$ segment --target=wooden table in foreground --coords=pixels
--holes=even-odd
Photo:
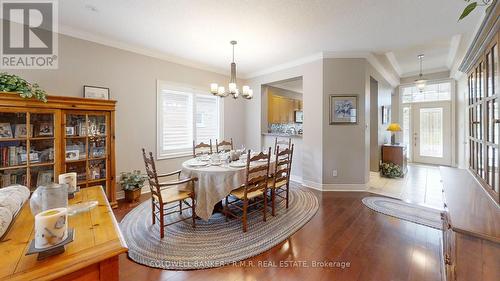
[[[0,280],[118,280],[118,256],[128,250],[105,194],[101,186],[95,186],[82,189],[73,199],[69,200],[69,204],[74,204],[84,201],[97,200],[100,204],[90,211],[80,213],[69,218],[69,227],[75,229],[74,241],[66,246],[66,251],[59,255],[53,256],[41,261],[37,261],[37,255],[25,255],[34,236],[34,218],[30,210],[28,201],[23,207],[9,232],[0,244]]]

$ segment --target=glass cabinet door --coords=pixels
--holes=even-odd
[[[27,150],[27,112],[0,112],[0,187],[5,187],[14,184],[20,184],[27,185],[27,165],[28,161]]]
[[[108,162],[108,147],[109,143],[107,135],[109,118],[105,113],[96,113],[83,111],[75,113],[67,111],[65,115],[65,140],[64,144],[65,154],[65,172],[76,172],[80,187],[99,185],[106,187]]]
[[[88,144],[89,144],[87,153],[89,158],[88,169],[89,186],[96,185],[106,185],[107,173],[107,157],[108,151],[107,128],[107,116],[103,114],[89,114],[88,117]]]
[[[27,112],[14,112],[13,109],[8,108],[6,109],[0,109],[0,172],[1,180],[0,187],[4,187],[12,184],[22,184],[27,186],[33,191],[37,186],[54,181],[54,175],[55,155],[56,151],[55,144],[55,113],[52,111],[27,110]]]
[[[55,146],[55,122],[53,113],[30,113],[29,116],[30,124],[30,128],[33,132],[29,134],[28,138],[30,154],[28,154],[30,183],[30,189],[34,190],[36,187],[54,182]]]

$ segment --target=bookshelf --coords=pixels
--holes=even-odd
[[[114,127],[115,101],[55,96],[49,96],[47,103],[29,99],[22,99],[16,94],[0,92],[0,188],[16,183],[26,185],[33,191],[37,186],[58,180],[58,175],[67,172],[76,172],[78,184],[81,188],[99,185],[104,187],[109,200],[112,206],[116,206],[114,144]]]

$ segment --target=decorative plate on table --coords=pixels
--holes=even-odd
[[[201,167],[206,166],[209,164],[205,162],[201,162],[195,161],[193,162],[188,163],[189,166],[194,167]]]
[[[232,162],[228,165],[231,167],[239,168],[247,166],[246,165],[246,163],[242,162]]]

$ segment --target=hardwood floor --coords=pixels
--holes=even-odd
[[[151,268],[138,264],[128,259],[126,255],[120,255],[120,280],[198,280],[202,281],[219,280],[338,280],[346,281],[355,280],[365,281],[406,280],[441,280],[440,263],[441,231],[376,213],[363,205],[361,199],[370,193],[346,192],[328,192],[322,193],[314,191],[320,200],[320,210],[305,226],[283,242],[266,252],[237,264],[214,269],[190,271],[168,271]],[[137,205],[120,202],[118,207],[114,212],[119,221],[125,214]],[[325,262],[323,261],[351,263],[343,268],[337,267],[314,267],[313,262]],[[280,263],[289,266],[279,268]],[[141,200],[146,200],[146,195],[142,195]]]

